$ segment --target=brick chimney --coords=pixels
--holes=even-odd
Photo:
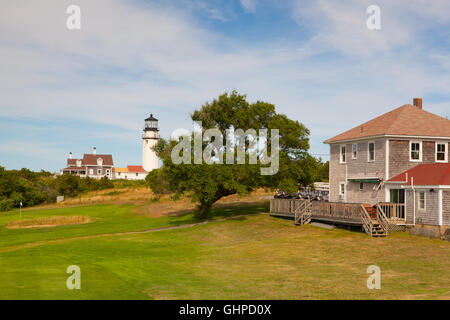
[[[413,98],[413,105],[419,108],[420,109],[422,109],[422,98]]]

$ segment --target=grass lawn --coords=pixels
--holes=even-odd
[[[263,215],[242,216],[188,228],[153,232],[149,233],[95,236],[119,232],[136,231],[195,222],[191,213],[160,215],[144,214],[134,205],[103,204],[91,206],[34,210],[25,212],[24,219],[71,215],[91,217],[91,223],[31,229],[0,229],[0,299],[383,299],[450,299],[450,242],[413,236],[402,233],[392,234],[387,238],[373,239],[362,233],[343,230],[327,230],[311,226],[295,227],[291,221]],[[267,202],[241,205],[226,205],[215,209],[215,217],[229,217],[240,214],[267,211]],[[81,269],[81,290],[67,290],[66,285],[68,265],[78,265]],[[368,290],[366,285],[368,265],[378,265],[381,269],[381,290]],[[0,225],[15,220],[17,213],[0,214]]]

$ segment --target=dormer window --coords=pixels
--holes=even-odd
[[[79,159],[76,160],[76,165],[77,167],[81,167],[82,161]]]
[[[103,164],[103,159],[102,158],[98,158],[97,160],[97,164],[98,166],[102,166]]]

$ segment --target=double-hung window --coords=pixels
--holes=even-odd
[[[438,143],[440,142],[436,143],[436,162],[447,162],[448,160],[448,144],[446,143]]]
[[[369,142],[368,145],[368,160],[369,162],[374,161],[375,161],[375,143],[373,142]]]
[[[418,206],[420,210],[425,210],[426,206],[425,191],[419,191]]]
[[[357,144],[352,144],[352,159],[357,159]]]
[[[340,163],[346,163],[346,145],[341,145],[340,148]]]
[[[420,141],[411,141],[410,144],[410,161],[422,161],[422,142]]]

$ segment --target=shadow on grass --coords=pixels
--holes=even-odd
[[[235,217],[234,219],[239,220],[245,220],[245,217],[238,217],[244,215],[261,213],[268,212],[270,206],[268,201],[258,203],[252,202],[245,202],[225,204],[216,205],[216,206],[212,208],[211,213],[209,217],[205,219],[199,219],[195,217],[195,211],[189,210],[183,210],[171,213],[170,216],[179,218],[186,217],[190,215],[192,216],[186,220],[183,220],[183,224],[188,223],[195,223],[214,220]],[[168,223],[174,225],[179,225],[180,221],[176,219]]]

